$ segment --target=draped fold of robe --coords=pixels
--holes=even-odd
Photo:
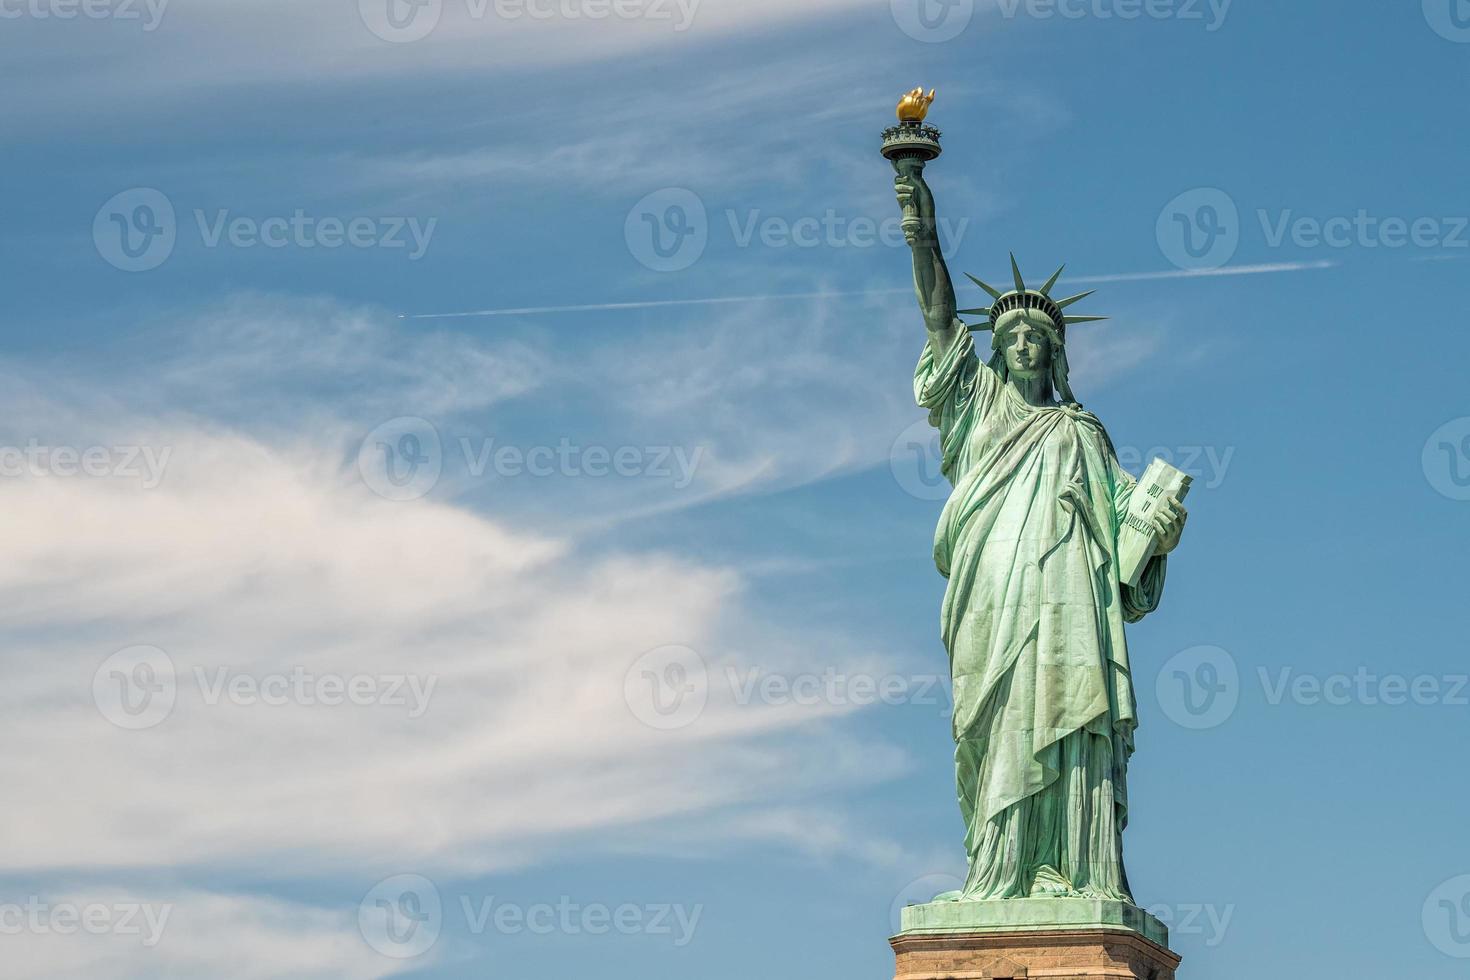
[[[967,331],[942,352],[927,344],[915,372],[915,397],[940,432],[943,472],[954,485],[935,534],[935,563],[948,580],[940,623],[953,674],[957,787],[970,863],[962,899],[1066,895],[1132,900],[1122,862],[1121,835],[1127,816],[1126,769],[1132,750],[1137,710],[1123,627],[1158,607],[1167,560],[1152,559],[1135,589],[1119,583],[1116,567],[1117,532],[1135,482],[1120,466],[1110,440],[1097,418],[1074,405],[1030,406],[1000,375],[1004,360],[981,363]]]

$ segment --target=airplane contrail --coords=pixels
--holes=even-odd
[[[1335,267],[1341,263],[1334,260],[1316,260],[1304,262],[1292,262],[1234,266],[1214,268],[1158,271],[1138,273],[1121,273],[1090,276],[1068,277],[1068,281],[1079,283],[1099,283],[1208,277],[1262,274],[1323,269]]]
[[[912,286],[897,288],[840,291],[823,291],[657,300],[475,310],[462,312],[399,314],[399,319],[430,319],[552,314],[557,313],[625,310],[680,306],[709,305],[778,300],[833,298],[912,292]],[[1174,270],[1068,277],[1067,281],[1075,283],[1101,283],[1265,274],[1324,269],[1338,266],[1335,260],[1316,260],[1307,262],[1291,262],[1221,267],[1217,268]]]
[[[550,313],[640,309],[670,306],[704,305],[782,299],[797,299],[837,297],[908,291],[911,287],[906,290],[889,289],[879,290],[835,291],[734,296],[663,300],[653,300],[572,305],[493,309],[445,313],[399,314],[401,319],[419,319],[541,314]]]

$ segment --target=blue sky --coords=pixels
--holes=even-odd
[[[879,137],[900,91],[933,84],[946,153],[929,167],[953,269],[1003,281],[1009,250],[1038,279],[1059,265],[1109,321],[1072,330],[1072,384],[1135,471],[1157,454],[1194,473],[1190,521],[1160,610],[1130,632],[1141,716],[1125,847],[1136,898],[1165,920],[1194,980],[1258,971],[1463,977],[1470,954],[1464,555],[1470,542],[1467,140],[1458,121],[1470,79],[1470,7],[1462,0],[1372,5],[1167,2],[768,0],[437,2],[388,8],[385,0],[14,1],[0,4],[5,143],[0,445],[9,557],[3,568],[6,752],[0,930],[8,976],[83,977],[891,977],[895,907],[945,889],[962,866],[930,539],[941,502],[909,379],[924,338]]]

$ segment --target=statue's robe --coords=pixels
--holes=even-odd
[[[987,899],[1059,894],[1132,900],[1121,860],[1121,832],[1126,822],[1126,769],[1136,725],[1136,703],[1123,627],[1158,607],[1167,560],[1153,558],[1135,589],[1120,584],[1116,565],[1117,533],[1135,482],[1121,467],[1101,422],[1075,405],[1030,406],[999,374],[1004,360],[981,364],[967,331],[941,353],[927,345],[915,372],[915,395],[940,432],[943,472],[954,485],[935,535],[935,563],[948,580],[942,611],[942,635],[952,667],[958,798],[966,824],[970,869],[962,898]]]

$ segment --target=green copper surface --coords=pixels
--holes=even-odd
[[[1060,269],[1040,290],[1026,287],[1018,262],[1011,258],[1013,289],[1006,292],[970,277],[995,302],[985,308],[991,349],[980,353],[972,330],[958,319],[954,288],[937,242],[934,199],[923,177],[924,159],[893,160],[919,305],[928,332],[914,376],[914,396],[939,432],[942,470],[953,487],[934,536],[933,557],[946,582],[939,631],[952,668],[957,796],[965,826],[968,872],[962,890],[904,912],[905,930],[973,928],[978,925],[1116,927],[1166,937],[1160,925],[1135,907],[1123,863],[1121,836],[1128,817],[1127,773],[1138,719],[1134,679],[1125,628],[1159,607],[1167,571],[1167,555],[1178,543],[1186,515],[1176,498],[1164,496],[1155,512],[1158,547],[1134,586],[1119,581],[1118,532],[1137,483],[1121,466],[1102,422],[1078,403],[1070,384],[1065,339],[1070,325],[1098,318],[1066,315],[1060,311],[1088,294],[1052,300]]]
[[[1157,918],[1127,902],[1076,898],[1026,898],[1008,900],[937,902],[906,906],[901,912],[901,934],[919,934],[1019,932],[1053,929],[1097,929],[1135,932],[1163,947],[1168,948],[1168,929]]]

